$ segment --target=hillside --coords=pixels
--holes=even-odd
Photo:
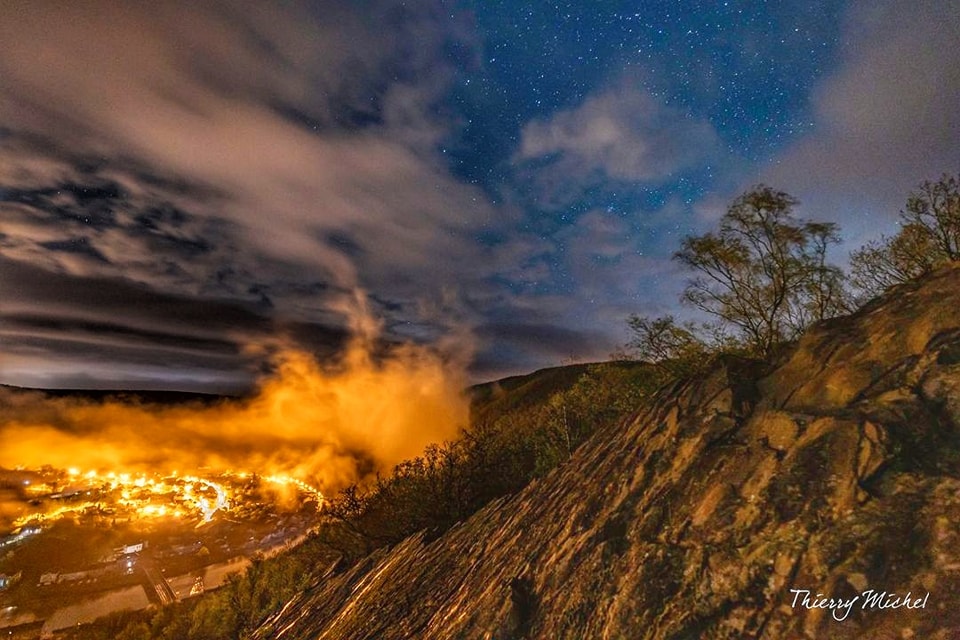
[[[947,268],[918,283],[900,287],[853,315],[816,326],[765,375],[754,363],[725,359],[704,377],[665,389],[651,406],[625,422],[598,432],[559,468],[512,497],[495,502],[429,544],[419,535],[315,582],[315,586],[290,601],[254,634],[260,639],[519,638],[951,638],[960,636],[960,540],[955,525],[960,519],[960,269]],[[825,608],[805,608],[790,589],[803,589],[835,598],[858,598],[842,623]],[[868,589],[925,597],[924,608],[864,606]]]
[[[192,403],[211,404],[235,398],[239,396],[182,391],[160,390],[111,390],[89,389],[51,389],[29,388],[0,384],[0,399],[6,394],[10,396],[26,394],[41,394],[46,397],[89,402],[101,402],[109,400],[114,400],[132,403],[171,405]]]
[[[610,361],[612,362],[575,364],[542,369],[529,374],[513,376],[490,382],[474,385],[469,390],[471,400],[473,421],[494,420],[507,414],[533,406],[546,403],[553,394],[567,390],[592,371],[601,371],[639,378],[644,376],[649,365],[633,361]]]

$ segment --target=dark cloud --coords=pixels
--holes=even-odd
[[[17,309],[34,307],[38,309],[79,310],[98,317],[116,317],[118,313],[129,322],[136,322],[148,326],[183,327],[210,334],[221,334],[235,328],[266,329],[270,321],[254,311],[249,306],[232,300],[218,300],[206,298],[193,298],[153,292],[130,280],[92,278],[52,273],[38,267],[0,258],[0,268],[4,276],[0,281],[0,296],[5,300],[3,314],[13,313]]]
[[[213,336],[195,336],[190,334],[144,329],[105,319],[93,319],[58,316],[49,316],[26,313],[16,313],[3,315],[4,327],[3,331],[11,335],[60,336],[84,337],[90,344],[103,346],[128,344],[133,346],[164,347],[174,350],[192,351],[196,350],[213,355],[236,356],[240,351],[238,343],[226,339]]]
[[[343,324],[343,305],[355,287],[390,294],[388,309],[413,320],[442,323],[443,319],[418,315],[459,284],[484,276],[472,273],[484,250],[472,242],[475,230],[495,217],[482,192],[451,177],[434,149],[451,125],[434,107],[454,72],[446,57],[452,41],[465,50],[469,36],[455,13],[427,0],[419,2],[326,3],[236,7],[212,1],[104,8],[93,1],[6,8],[0,24],[0,112],[6,127],[0,142],[3,230],[0,253],[7,258],[1,277],[19,309],[75,317],[115,310],[127,322],[171,322],[186,332],[247,331],[266,321],[285,326]],[[45,276],[26,282],[17,280],[26,263],[43,269]]]
[[[514,323],[505,322],[481,325],[476,329],[480,336],[528,346],[534,343],[542,352],[556,354],[562,353],[568,356],[577,356],[592,349],[592,339],[597,338],[585,333],[571,330],[561,326],[544,324]]]
[[[0,258],[0,299],[6,301],[0,309],[0,336],[5,347],[0,366],[2,380],[28,386],[91,386],[91,377],[106,376],[96,387],[105,388],[126,376],[150,387],[163,387],[173,381],[210,390],[233,390],[249,388],[260,371],[261,358],[286,342],[300,345],[320,355],[333,355],[344,343],[346,331],[335,324],[282,321],[272,317],[262,306],[233,300],[157,293],[130,281],[52,273],[41,268]]]

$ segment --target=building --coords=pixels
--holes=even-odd
[[[0,591],[4,590],[10,587],[21,579],[22,575],[22,571],[21,571],[11,575],[0,573]]]

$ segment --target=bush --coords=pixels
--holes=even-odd
[[[656,368],[629,363],[608,363],[589,367],[569,388],[553,392],[538,401],[514,406],[508,411],[476,420],[459,440],[430,447],[421,456],[397,465],[389,477],[379,477],[368,487],[352,486],[340,492],[326,507],[326,513],[364,542],[352,552],[366,553],[378,546],[395,543],[414,533],[426,530],[430,536],[439,535],[457,522],[465,519],[492,500],[518,491],[533,479],[544,475],[569,458],[583,442],[599,429],[615,423],[637,408],[641,401],[655,390],[661,379]]]

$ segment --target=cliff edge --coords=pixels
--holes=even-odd
[[[655,402],[624,423],[593,435],[564,465],[516,495],[492,504],[429,544],[418,535],[319,581],[273,616],[256,632],[259,638],[361,639],[686,638],[960,638],[960,387],[960,268],[946,268],[917,283],[901,286],[855,314],[816,326],[775,366],[722,358],[707,376],[662,390]]]

